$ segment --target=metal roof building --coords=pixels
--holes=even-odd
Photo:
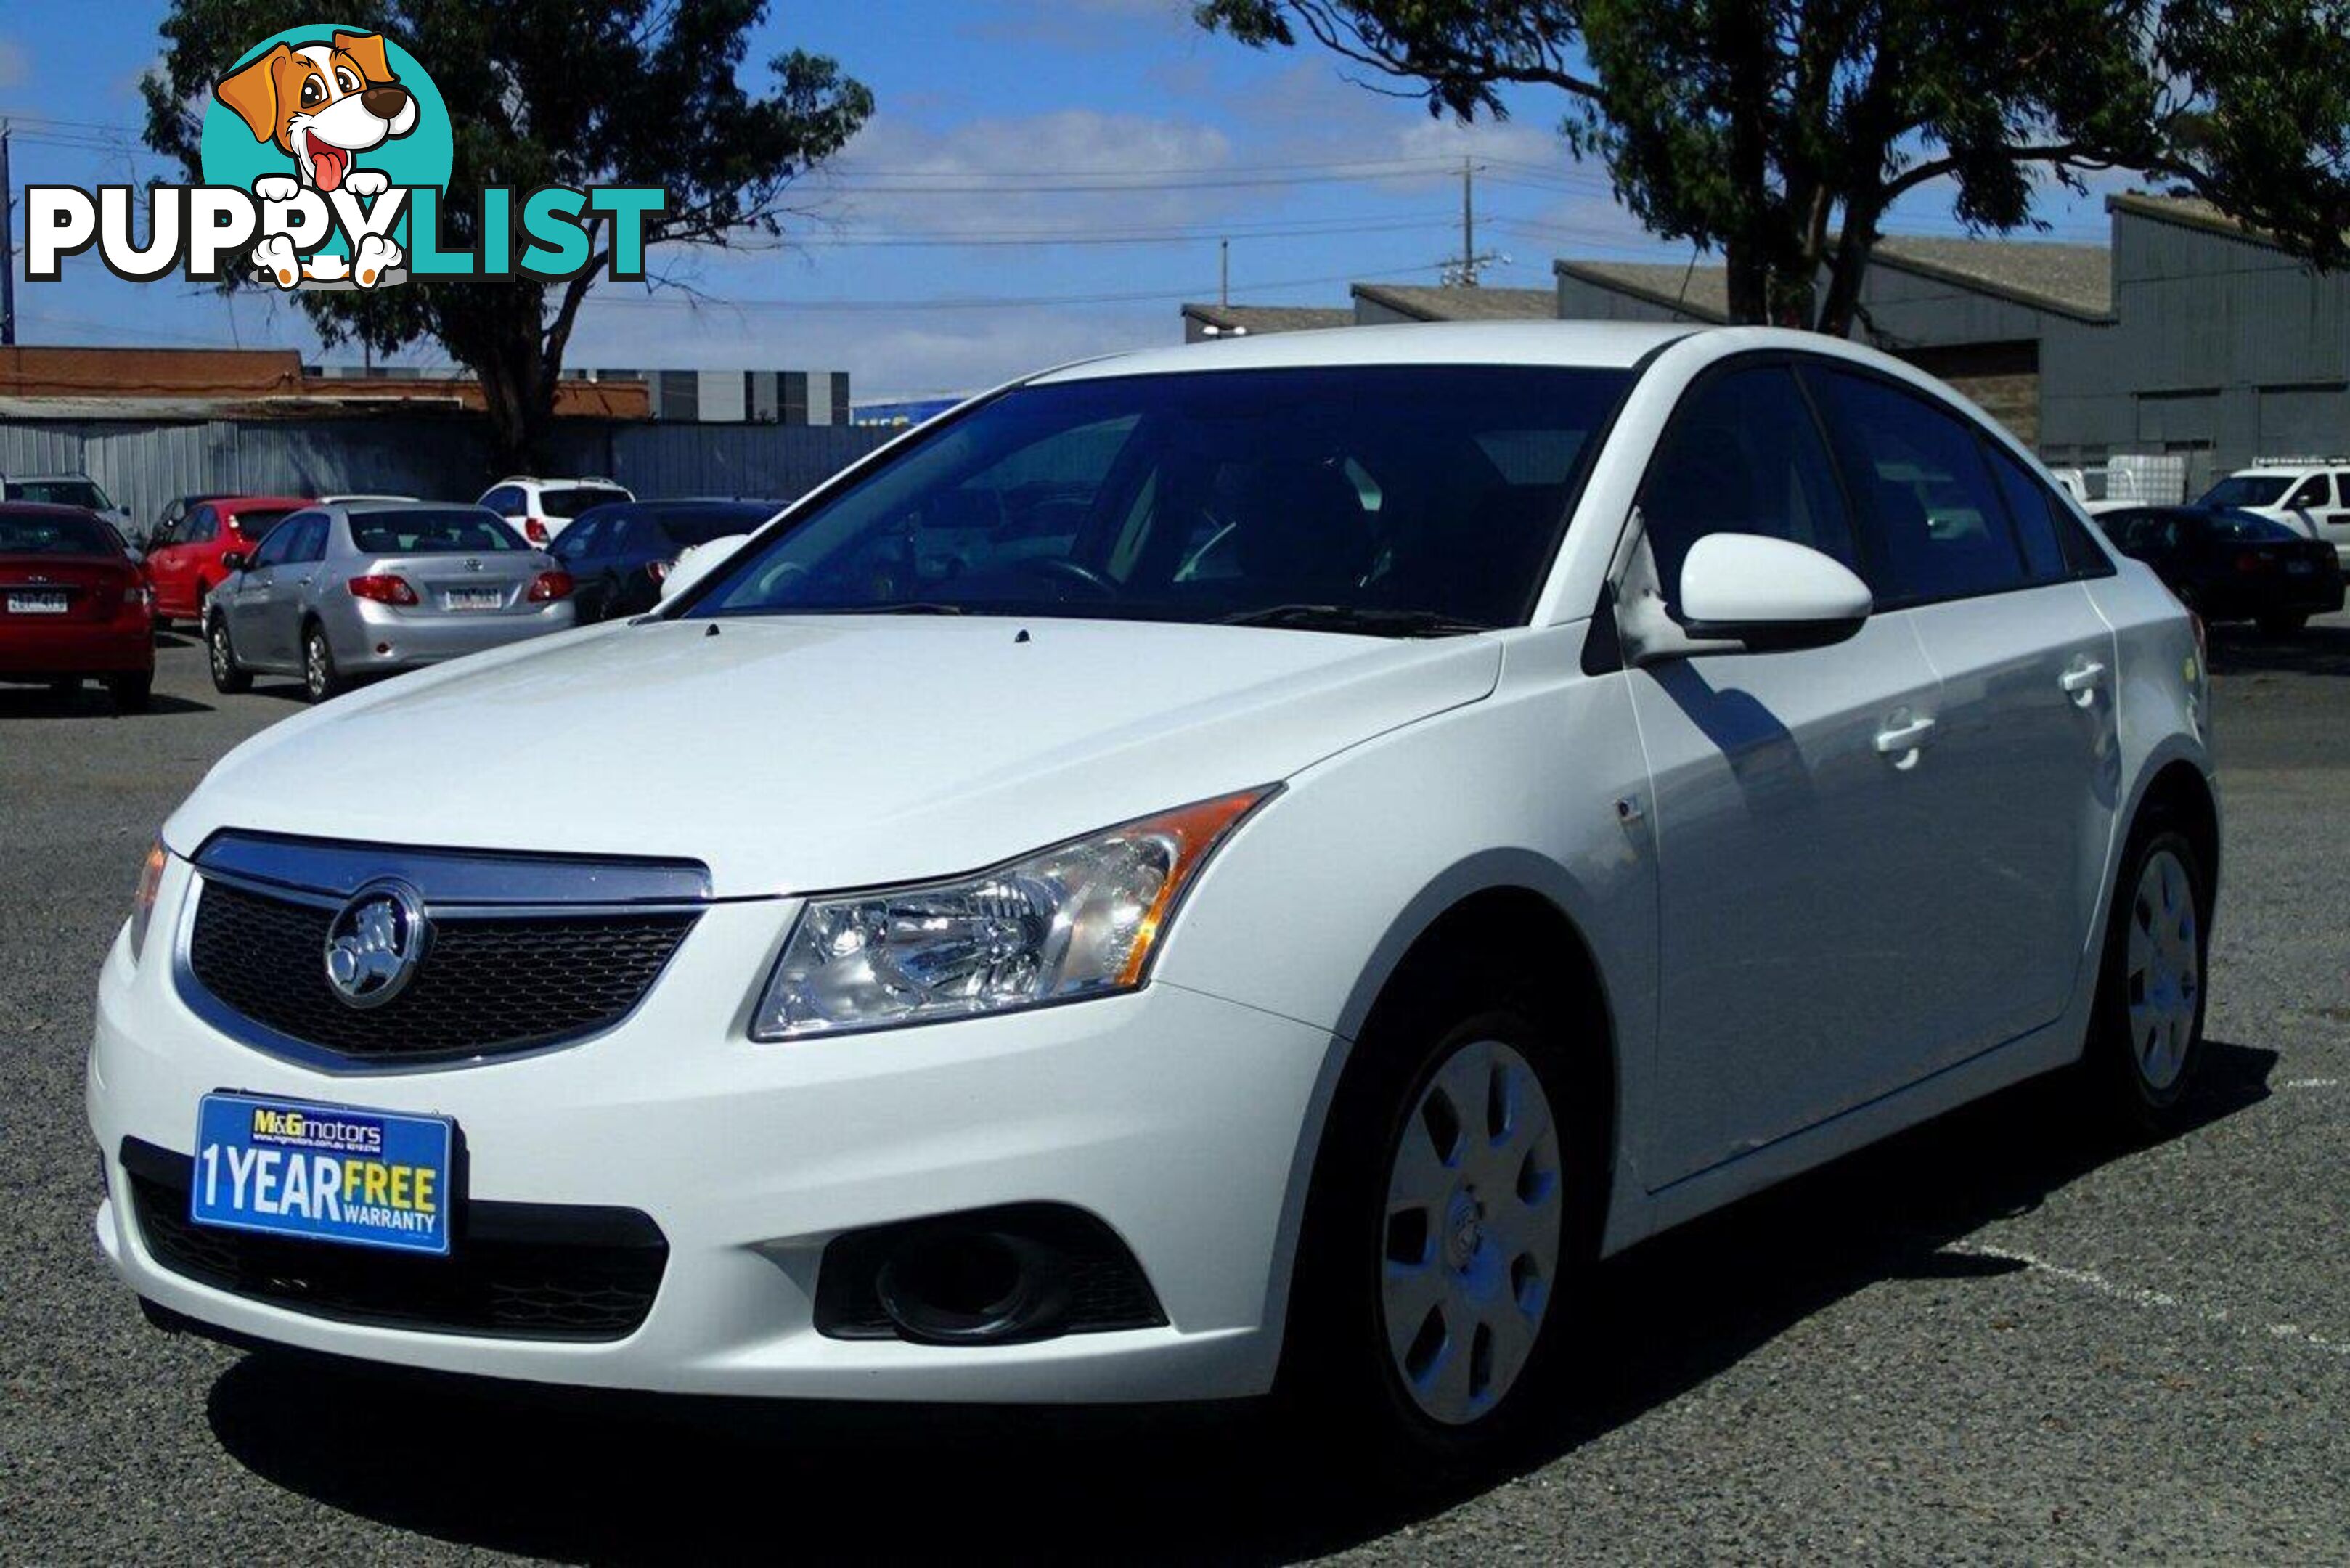
[[[2117,453],[2171,453],[2186,459],[2190,490],[2259,456],[2350,452],[2350,274],[2316,275],[2266,238],[2196,201],[2130,193],[2108,198],[2111,246],[1899,235],[1880,244],[1863,288],[1860,335],[1953,383],[2054,463],[2095,468]],[[1721,268],[1565,259],[1555,264],[1559,317],[1580,319],[1721,321],[1727,309]]]

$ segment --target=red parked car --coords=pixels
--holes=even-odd
[[[179,619],[201,624],[205,597],[231,573],[222,561],[227,552],[252,553],[270,528],[293,512],[314,504],[307,499],[278,496],[206,497],[150,539],[145,563],[154,593],[157,620]]]
[[[120,711],[136,711],[147,705],[155,672],[151,596],[139,566],[126,559],[118,536],[97,514],[80,507],[0,503],[0,681],[39,683],[68,692],[89,676],[103,680]]]

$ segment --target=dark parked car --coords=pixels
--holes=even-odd
[[[2122,553],[2148,563],[2174,594],[2208,621],[2252,620],[2272,635],[2298,630],[2312,615],[2332,613],[2345,607],[2345,583],[2333,545],[2308,539],[2289,526],[2249,512],[2229,507],[2179,506],[2109,511],[2095,519]]]
[[[752,533],[781,511],[785,503],[763,500],[681,500],[617,503],[593,508],[571,522],[557,537],[549,550],[575,580],[581,623],[645,612],[658,605],[662,580],[682,550],[716,539]]]

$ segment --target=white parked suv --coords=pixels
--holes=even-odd
[[[2284,524],[2304,536],[2332,544],[2344,567],[2350,570],[2350,457],[2322,459],[2266,459],[2216,482],[2198,502],[2198,505],[2228,507],[2254,514]]]
[[[515,475],[501,481],[484,493],[477,504],[501,514],[522,534],[526,544],[536,548],[545,548],[572,519],[598,505],[635,500],[632,493],[612,480],[598,478],[553,479]]]
[[[2146,566],[2114,555],[2000,428],[1915,369],[1856,346],[1772,329],[1552,324],[1347,329],[1149,352],[1047,371],[913,431],[785,512],[651,614],[456,662],[283,721],[231,753],[168,822],[100,981],[88,1107],[108,1172],[99,1241],[159,1324],[432,1369],[600,1387],[878,1400],[1145,1401],[1284,1393],[1336,1427],[1448,1454],[1503,1431],[1568,1357],[1600,1256],[2007,1084],[2075,1064],[2102,1106],[2151,1122],[2177,1109],[2196,1070],[2220,836],[2198,629]]]

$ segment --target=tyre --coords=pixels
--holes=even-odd
[[[2083,1068],[2089,1095],[2129,1133],[2160,1133],[2175,1129],[2201,1060],[2211,887],[2200,853],[2168,817],[2155,816],[2133,834],[2116,885]]]
[[[1315,1427],[1316,1442],[1351,1449],[1402,1480],[1434,1479],[1492,1453],[1555,1392],[1560,1349],[1584,1301],[1605,1200],[1604,1117],[1558,1038],[1499,987],[1443,988],[1405,1017],[1367,1033],[1332,1109],[1301,1238],[1276,1401],[1283,1415]]]
[[[118,713],[127,714],[145,711],[150,705],[153,679],[152,670],[108,675],[105,683]]]
[[[53,701],[60,703],[70,703],[75,700],[82,684],[81,679],[78,677],[53,679],[47,683],[47,693]]]
[[[322,628],[314,622],[304,629],[303,680],[307,700],[313,703],[323,702],[340,693],[347,684],[336,665],[329,642]]]
[[[224,618],[215,617],[205,627],[205,635],[212,681],[216,691],[224,694],[236,694],[250,691],[253,677],[237,662]]]
[[[2299,634],[2305,627],[2309,617],[2305,614],[2289,614],[2280,613],[2261,616],[2258,620],[2258,626],[2264,634],[2272,637],[2286,637]]]

